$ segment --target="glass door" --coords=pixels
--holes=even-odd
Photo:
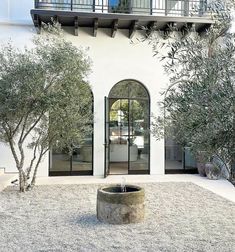
[[[131,1],[129,0],[109,0],[109,4],[108,2],[109,8],[109,12],[112,13],[130,13],[130,11]]]
[[[149,105],[148,100],[134,99],[129,100],[129,140],[130,138],[129,145],[129,174],[147,174],[149,170],[149,157],[150,145],[149,141],[150,137],[149,133]]]
[[[110,159],[110,174],[128,174],[128,163],[129,157],[128,152],[129,130],[129,125],[128,121],[129,113],[129,106],[128,99],[109,98],[109,104],[110,108],[109,117],[109,137],[110,147],[109,151]]]
[[[151,5],[151,1],[149,0],[132,0],[131,3],[131,13],[138,14],[147,14],[147,15],[151,14],[151,10],[152,6]]]
[[[148,174],[149,168],[149,115],[148,106],[149,108],[148,100],[133,99],[115,98],[108,98],[109,105],[106,111],[109,109],[109,122],[106,118],[106,133],[105,156],[106,164],[105,172],[111,174]]]
[[[109,153],[109,170],[110,174],[149,174],[150,134],[149,135],[150,123],[150,108],[149,104],[150,102],[149,95],[145,87],[140,83],[134,80],[123,80],[116,84],[111,90],[109,94],[109,103],[108,107],[109,113],[109,122],[106,127],[108,127],[109,150],[107,156]]]

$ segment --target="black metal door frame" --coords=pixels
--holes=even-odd
[[[105,107],[104,110],[104,127],[105,129],[104,136],[104,178],[105,178],[109,175],[110,171],[110,139],[109,132],[110,134],[109,123],[110,114],[109,103],[109,99],[124,100],[128,100],[128,134],[127,138],[128,144],[128,174],[150,174],[150,132],[148,135],[148,168],[147,170],[139,171],[131,171],[130,168],[130,148],[131,144],[130,137],[130,126],[131,128],[130,121],[130,101],[136,100],[134,101],[143,100],[149,101],[148,102],[148,119],[149,117],[148,123],[148,127],[150,127],[150,103],[149,99],[141,98],[134,98],[126,97],[128,98],[120,97],[121,98],[117,97],[114,98],[110,97],[105,97],[104,100]]]
[[[109,99],[108,97],[104,97],[104,155],[104,178],[105,178],[109,175],[110,169],[110,153],[109,136],[109,103]]]

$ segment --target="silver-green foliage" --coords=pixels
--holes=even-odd
[[[161,103],[164,113],[165,118],[158,118],[155,124],[155,132],[158,138],[162,136],[163,127],[165,127],[166,133],[170,132],[177,141],[183,145],[189,145],[194,152],[204,150],[210,155],[218,154],[230,168],[234,162],[235,150],[235,36],[229,30],[231,19],[229,8],[220,2],[212,2],[211,9],[215,24],[208,29],[205,34],[200,36],[194,33],[180,37],[164,44],[167,53],[160,58],[165,60],[165,71],[169,76],[171,84],[164,93],[164,102]],[[154,52],[159,55],[161,46],[159,41],[154,41]]]
[[[30,49],[19,50],[15,48],[10,44],[2,46],[0,50],[0,140],[4,142],[10,146],[19,174],[20,190],[24,191],[34,185],[38,167],[45,153],[53,146],[60,148],[66,148],[71,154],[74,143],[81,142],[85,136],[91,133],[92,127],[92,97],[90,87],[86,79],[90,69],[90,60],[84,51],[74,46],[60,35],[60,29],[50,26],[45,29],[42,35],[34,37],[33,42],[34,46]],[[32,148],[32,157],[29,163],[26,162],[26,148]]]

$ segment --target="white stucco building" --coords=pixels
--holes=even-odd
[[[163,70],[161,62],[153,56],[152,48],[146,43],[130,43],[141,34],[141,26],[146,26],[165,31],[170,24],[176,26],[180,29],[184,29],[185,25],[191,26],[199,32],[206,28],[211,22],[205,11],[204,1],[198,0],[162,0],[158,1],[152,0],[134,1],[82,0],[46,0],[42,1],[22,0],[0,0],[0,42],[12,41],[16,47],[30,46],[32,36],[40,32],[41,22],[49,22],[53,16],[61,23],[65,30],[66,39],[70,40],[75,46],[89,48],[88,53],[93,62],[91,74],[89,78],[93,93],[94,129],[92,136],[87,136],[84,143],[76,146],[72,157],[67,156],[66,152],[53,150],[45,157],[38,171],[38,176],[69,175],[93,175],[126,174],[162,174],[171,169],[172,161],[178,170],[186,171],[188,156],[176,144],[169,140],[156,141],[149,131],[151,120],[150,114],[159,114],[157,103],[162,99],[160,93],[168,84],[168,80]],[[0,167],[5,167],[6,171],[16,171],[15,164],[8,146],[0,142]],[[195,7],[199,8],[193,16],[190,15]],[[169,166],[165,168],[166,158]],[[30,158],[30,149],[26,157]]]

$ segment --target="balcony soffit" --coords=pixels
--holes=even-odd
[[[206,30],[214,21],[208,17],[204,16],[200,17],[194,17],[182,16],[178,17],[170,16],[140,15],[132,14],[108,13],[86,12],[65,11],[57,10],[52,10],[32,9],[30,12],[35,26],[40,33],[40,27],[42,22],[46,23],[51,22],[51,18],[56,18],[62,26],[74,26],[75,31],[74,35],[78,35],[78,27],[92,27],[94,31],[93,35],[96,36],[98,28],[108,28],[112,29],[111,37],[114,37],[116,33],[117,29],[129,29],[129,37],[133,36],[136,30],[141,30],[141,27],[153,27],[157,30],[167,30],[170,24],[174,24],[179,30],[184,29],[186,25],[194,25],[195,30],[200,33]]]

